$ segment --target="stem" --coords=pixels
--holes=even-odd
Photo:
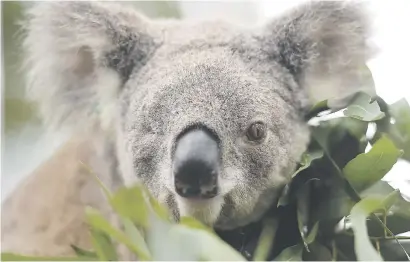
[[[332,244],[332,261],[337,261],[337,249],[335,241],[333,239]]]
[[[265,261],[267,258],[269,254],[270,249],[273,245],[274,243],[274,239],[276,234],[278,221],[275,219],[265,219],[264,224],[262,232],[259,238],[258,244],[256,249],[254,255],[253,261]]]
[[[395,239],[406,240],[410,240],[410,236],[391,236],[377,237],[373,237],[369,236],[369,239],[374,240],[390,240]],[[352,236],[353,238],[354,234],[350,232],[343,232],[342,234],[350,236]]]
[[[386,220],[387,222],[387,214],[386,213],[388,212],[384,212],[383,217],[383,222],[386,226],[387,225]],[[387,237],[389,237],[387,235],[387,231],[385,227],[384,230],[384,236]]]
[[[379,254],[381,255],[380,248],[380,244],[379,240],[376,240],[376,248]]]

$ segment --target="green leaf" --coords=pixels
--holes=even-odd
[[[332,259],[332,255],[329,249],[318,242],[317,241],[313,242],[309,245],[309,247],[310,251],[308,253],[307,251],[303,253],[303,261],[331,261]]]
[[[360,191],[370,186],[384,177],[391,169],[401,155],[403,153],[396,148],[393,142],[385,136],[382,136],[373,146],[369,152],[360,154],[352,160],[344,167],[343,172],[346,178],[357,191]]]
[[[389,112],[394,118],[395,122],[391,129],[389,133],[394,140],[396,144],[396,146],[404,150],[403,158],[410,161],[410,106],[406,99],[402,99],[389,106]],[[392,133],[393,131],[397,131],[393,134]]]
[[[94,229],[90,229],[91,237],[91,241],[95,250],[96,253],[99,259],[105,261],[114,261],[118,260],[118,258],[116,250],[109,236],[99,230]]]
[[[410,251],[410,239],[405,240],[401,239],[400,241],[400,245],[394,240],[381,241],[380,246],[381,251],[386,261],[409,261],[410,259],[407,255]],[[406,253],[402,251],[404,247]]]
[[[88,257],[97,259],[98,257],[96,253],[91,251],[85,250],[81,248],[74,245],[70,245],[72,249],[73,249],[77,256],[84,257]]]
[[[386,225],[394,234],[398,234],[410,231],[410,202],[407,201],[400,195],[398,199],[394,205],[390,208],[389,212],[386,217]],[[360,195],[362,198],[370,196],[374,197],[385,197],[396,190],[387,183],[388,182],[382,181],[378,181],[377,183],[365,190],[360,193]],[[369,220],[367,224],[369,231],[369,235],[373,236],[378,237],[384,236],[384,228],[380,226],[380,224],[373,220]]]
[[[312,243],[315,239],[317,235],[319,226],[319,222],[316,222],[306,237],[306,234],[304,234],[303,238],[306,245],[306,246]]]
[[[284,206],[288,205],[290,200],[290,195],[289,197],[290,191],[290,183],[286,184],[282,191],[277,204],[277,207]]]
[[[322,158],[324,154],[323,150],[319,149],[312,149],[312,150],[305,152],[302,156],[300,162],[300,167],[293,173],[292,178],[292,179],[298,175],[298,174],[304,170],[308,169],[314,161],[318,161]],[[281,206],[285,206],[289,203],[290,199],[289,192],[290,194],[290,183],[284,187],[284,188],[281,193],[281,194],[277,203],[277,207]]]
[[[359,261],[369,260],[376,261],[383,261],[383,259],[373,246],[370,241],[367,231],[367,227],[366,222],[368,216],[373,212],[381,210],[385,212],[395,203],[400,193],[398,191],[394,191],[385,198],[381,197],[368,197],[363,199],[356,204],[352,209],[350,214],[352,225],[352,229],[354,233],[354,240],[355,252]]]
[[[328,105],[328,101],[327,99],[318,102],[312,106],[307,115],[308,115],[308,119],[315,116],[320,113],[322,112],[330,109]]]
[[[311,202],[310,204],[311,198],[310,194],[311,186],[311,182],[316,180],[311,179],[302,186],[297,193],[297,218],[299,231],[303,241],[306,249],[309,251],[308,245],[314,241],[318,231],[318,222],[315,223],[311,230],[309,227],[310,221]]]
[[[381,180],[375,183],[371,186],[360,192],[360,196],[363,198],[367,197],[368,196],[386,196],[396,190],[385,181]]]
[[[350,93],[344,96],[340,97],[334,97],[317,102],[316,104],[312,106],[307,115],[308,119],[315,116],[324,111],[329,110],[329,114],[332,113],[336,112],[347,107],[355,101],[359,96],[370,97],[367,93],[363,91],[359,91],[359,92]],[[370,92],[374,94],[376,92]]]
[[[124,231],[125,233],[129,238],[132,243],[136,246],[140,248],[141,252],[142,252],[148,256],[151,256],[150,252],[142,234],[138,228],[134,225],[130,219],[121,217],[122,218],[120,218],[124,227]]]
[[[172,239],[181,239],[181,246],[187,247],[189,242],[191,246],[197,253],[198,251],[198,256],[196,260],[200,259],[210,261],[248,261],[243,257],[241,256],[239,252],[238,252],[225,242],[215,235],[208,232],[204,230],[195,229],[181,225],[177,225],[170,229],[170,234]],[[182,245],[185,243],[186,245]]]
[[[111,192],[104,184],[99,178],[91,169],[90,167],[85,164],[81,161],[79,161],[80,163],[87,172],[91,175],[92,175],[94,179],[98,184],[103,191],[108,200],[109,199],[112,197],[112,193]]]
[[[44,256],[28,256],[7,252],[3,252],[5,253],[1,253],[1,261],[99,261],[97,260],[99,259],[86,256],[68,257],[58,257],[48,256],[50,257]]]
[[[302,261],[303,247],[303,245],[299,244],[287,248],[282,251],[273,261]]]
[[[148,254],[145,253],[141,248],[137,246],[122,232],[115,228],[96,210],[87,206],[86,211],[86,218],[87,222],[93,229],[98,230],[105,233],[112,238],[117,241],[125,245],[133,252],[137,255],[139,259],[144,260],[151,260]]]
[[[381,111],[379,106],[377,102],[375,101],[372,102],[372,98],[368,95],[364,93],[361,93],[351,102],[347,109],[343,111],[344,115],[350,117],[363,121],[370,122],[374,121],[379,120],[385,117],[385,113]]]
[[[293,173],[292,178],[294,177],[303,170],[307,169],[311,164],[314,160],[322,158],[324,153],[323,154],[323,150],[321,150],[317,149],[317,150],[309,152],[305,152],[302,156],[300,161],[301,167],[300,167]]]
[[[161,219],[153,214],[150,214],[150,226],[146,230],[146,235],[145,239],[148,246],[151,252],[153,261],[157,261],[170,260],[177,261],[196,260],[197,258],[195,251],[189,246],[193,243],[181,243],[180,239],[174,238],[173,239],[169,232],[174,225],[166,221]]]
[[[195,228],[181,224],[171,224],[157,218],[153,218],[152,226],[147,232],[147,242],[152,251],[153,259],[157,261],[164,260],[171,261],[181,261],[216,260],[247,261],[238,252],[218,237],[206,230]]]
[[[206,226],[199,221],[191,217],[186,216],[182,216],[179,223],[186,226],[194,228],[199,229],[205,230],[209,232],[214,233],[214,231],[210,228]]]
[[[410,139],[410,106],[406,99],[403,98],[389,106],[389,111],[391,114],[395,119],[395,124],[399,129],[405,137],[405,139]]]
[[[167,221],[169,222],[171,221],[171,217],[167,209],[156,200],[145,187],[143,190],[146,194],[148,197],[150,206],[151,206],[156,215],[162,219]]]
[[[319,126],[310,126],[312,136],[316,141],[321,148],[326,151],[333,154],[340,154],[342,153],[350,155],[355,153],[356,149],[354,148],[347,150],[352,152],[346,152],[345,143],[352,144],[356,147],[355,145],[359,142],[360,146],[359,150],[364,151],[367,144],[366,138],[366,134],[368,127],[368,123],[353,118],[345,117],[337,118],[321,122]],[[343,147],[343,150],[339,149]]]
[[[136,185],[138,186],[120,188],[114,195],[110,201],[111,204],[114,209],[120,216],[129,218],[134,223],[140,226],[144,227],[148,227],[148,210],[146,204],[146,199],[143,192],[144,192],[140,185]]]

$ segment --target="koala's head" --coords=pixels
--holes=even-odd
[[[106,3],[88,2],[49,2],[35,5],[27,10],[27,34],[24,44],[26,53],[30,96],[40,102],[40,108],[48,126],[67,126],[77,130],[98,127],[116,146],[120,173],[127,185],[141,181],[160,202],[168,207],[177,218],[189,214],[210,225],[221,228],[231,228],[247,224],[260,217],[278,196],[278,192],[288,180],[308,142],[309,134],[303,115],[313,102],[339,92],[346,88],[360,85],[360,70],[369,56],[368,39],[368,26],[360,5],[350,2],[309,2],[263,26],[252,28],[244,28],[220,21],[191,23],[179,21],[152,21],[130,9]]]

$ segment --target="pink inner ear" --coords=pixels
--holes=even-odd
[[[95,67],[95,63],[92,51],[90,47],[86,46],[81,46],[76,53],[74,68],[74,70],[73,70],[76,75],[80,77],[84,77],[88,76],[93,73]]]

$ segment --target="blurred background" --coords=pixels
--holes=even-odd
[[[24,98],[24,88],[23,77],[19,69],[21,60],[19,48],[19,27],[17,23],[21,16],[22,7],[33,2],[2,1],[2,89],[2,128],[1,196],[2,200],[10,193],[17,184],[56,149],[66,138],[64,134],[56,134],[52,136],[46,136],[36,113],[35,106],[27,102]],[[375,29],[374,40],[380,51],[377,57],[367,63],[373,75],[378,94],[385,99],[388,103],[392,103],[404,97],[410,102],[410,85],[407,77],[409,68],[410,54],[407,49],[410,44],[410,35],[408,27],[410,23],[410,1],[406,0],[387,1],[383,0],[371,0],[369,4]],[[263,23],[292,7],[307,0],[273,0],[259,1],[129,1],[121,3],[130,5],[151,17],[172,17],[191,20],[220,18],[245,25],[254,25]],[[410,164],[400,161],[384,180],[389,180],[394,187],[398,187],[410,195]]]

